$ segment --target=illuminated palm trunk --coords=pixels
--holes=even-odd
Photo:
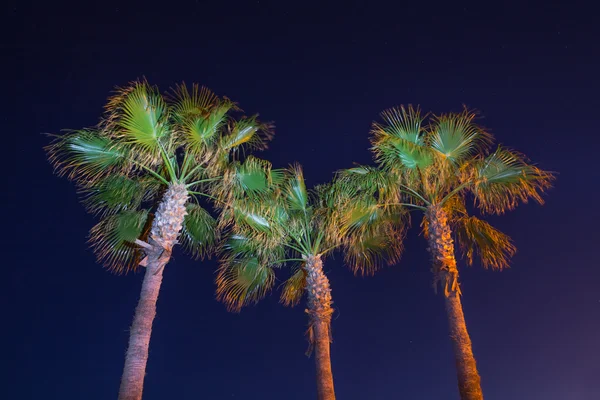
[[[430,206],[427,212],[427,217],[429,224],[429,250],[432,254],[433,264],[432,271],[434,275],[434,286],[437,290],[438,282],[444,291],[445,304],[454,351],[460,397],[464,400],[483,400],[483,395],[475,360],[472,350],[472,344],[467,329],[460,299],[461,293],[458,281],[458,272],[455,258],[453,242],[446,212],[442,208],[435,206]]]
[[[330,351],[331,335],[330,331],[331,317],[333,310],[331,306],[331,291],[328,279],[323,271],[323,264],[320,257],[309,256],[304,267],[307,273],[306,282],[308,297],[308,307],[307,312],[310,318],[309,327],[309,340],[311,344],[311,349],[314,345],[317,379],[317,388],[318,400],[335,400],[334,386],[332,372],[330,356]]]
[[[184,185],[178,184],[171,184],[164,195],[156,213],[153,223],[149,240],[152,249],[145,249],[147,257],[143,260],[146,267],[140,297],[130,331],[129,343],[119,393],[119,400],[142,400],[143,386],[153,321],[156,314],[156,304],[162,281],[163,269],[170,259],[172,249],[182,228],[182,224],[186,213],[186,205],[188,198],[188,194]]]

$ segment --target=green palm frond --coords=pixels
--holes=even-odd
[[[407,107],[401,106],[398,108],[392,108],[380,113],[385,124],[374,123],[372,132],[376,136],[387,136],[396,137],[418,145],[423,145],[423,132],[422,124],[424,117],[421,116],[421,112],[418,106],[415,109],[411,104]]]
[[[230,128],[230,133],[222,137],[222,148],[226,151],[234,151],[243,146],[248,149],[261,150],[265,149],[267,146],[267,142],[271,139],[272,135],[271,125],[258,122],[257,116],[242,119],[232,124]]]
[[[191,254],[197,259],[201,259],[210,254],[217,239],[217,222],[206,210],[199,205],[194,203],[187,204],[187,214],[184,219],[183,225],[179,241],[187,252]]]
[[[346,203],[341,209],[339,232],[346,263],[356,274],[367,275],[374,273],[385,259],[389,264],[396,263],[400,258],[403,248],[403,240],[408,224],[407,213],[405,209],[401,207],[378,204],[373,198],[363,198],[357,197]]]
[[[521,202],[527,203],[530,198],[543,205],[542,193],[552,185],[553,175],[528,163],[524,156],[516,152],[505,149],[499,147],[494,153],[474,163],[474,169],[475,181],[472,189],[478,205],[484,212],[500,214],[513,209]]]
[[[219,132],[227,123],[227,114],[233,108],[233,103],[225,102],[215,106],[208,111],[199,115],[186,119],[181,123],[181,127],[183,135],[182,139],[187,146],[187,150],[195,155],[202,156],[210,154],[215,150],[213,147],[219,137]]]
[[[173,114],[176,120],[180,123],[195,118],[208,112],[214,107],[221,102],[218,96],[214,94],[211,90],[203,86],[201,87],[197,84],[193,84],[191,93],[184,83],[176,85],[171,91],[170,95],[173,105]]]
[[[288,209],[292,211],[306,211],[308,206],[308,194],[305,183],[302,168],[298,165],[293,165],[288,171],[288,178],[286,184],[286,197]]]
[[[282,181],[282,172],[279,170],[273,170],[270,162],[249,155],[243,163],[239,164],[234,163],[234,186],[233,190],[238,192],[238,195],[247,195],[262,194],[275,189]]]
[[[268,197],[273,197],[275,191],[279,189],[283,181],[283,171],[274,169],[268,161],[250,156],[242,163],[236,161],[232,162],[223,172],[223,178],[211,187],[211,193],[215,197],[223,204],[230,204],[253,203],[257,206],[269,201]]]
[[[352,196],[362,191],[372,194],[377,194],[382,190],[388,189],[396,183],[390,180],[391,174],[374,167],[361,165],[348,169],[337,171],[335,184],[337,189],[342,193]]]
[[[473,216],[461,218],[455,223],[457,240],[463,253],[465,256],[469,265],[473,265],[473,258],[476,253],[483,267],[501,270],[508,267],[510,259],[516,252],[516,248],[511,241],[510,237],[496,229],[486,222]]]
[[[362,275],[372,275],[385,263],[391,265],[397,263],[400,259],[404,248],[403,243],[406,229],[406,225],[400,224],[383,223],[373,229],[366,231],[355,231],[346,236],[343,241],[343,248],[345,263],[355,274]]]
[[[152,165],[157,163],[160,158],[161,151],[165,153],[165,148],[169,147],[169,142],[172,138],[169,123],[169,110],[163,98],[157,89],[144,82],[135,84],[130,88],[124,89],[125,93],[119,92],[110,100],[104,129],[107,135],[114,136],[120,139],[124,143],[132,147],[135,157],[146,164]]]
[[[87,211],[97,215],[104,216],[124,210],[137,210],[144,198],[145,192],[140,180],[132,179],[122,175],[110,175],[90,185],[83,186],[80,191],[82,195],[82,201]]]
[[[307,274],[302,265],[298,265],[292,268],[293,273],[284,283],[280,298],[280,302],[285,306],[293,307],[299,303],[306,289],[306,278]]]
[[[45,148],[48,154],[49,160],[60,176],[66,176],[70,179],[82,182],[96,181],[118,170],[126,171],[132,167],[128,161],[126,150],[114,140],[102,135],[98,130],[85,130],[71,131],[55,139],[50,145]]]
[[[119,213],[107,216],[90,230],[90,243],[100,263],[110,270],[119,273],[127,272],[136,269],[139,263],[140,255],[138,248],[134,243],[136,239],[141,238],[143,239],[147,232],[148,224],[148,214],[147,210],[135,211],[126,210]]]
[[[240,222],[247,226],[253,230],[263,233],[269,233],[273,231],[274,227],[271,222],[267,215],[260,213],[260,210],[254,210],[250,207],[237,206],[233,208],[234,214],[236,221]]]
[[[217,299],[223,302],[227,307],[229,311],[234,311],[239,312],[243,306],[257,302],[265,296],[272,288],[275,281],[275,275],[272,269],[267,266],[262,265],[256,257],[248,257],[248,258],[228,260],[219,267],[216,280],[217,288],[216,293]]]
[[[462,113],[458,113],[443,114],[435,118],[432,124],[429,128],[430,131],[428,135],[431,148],[453,163],[458,163],[474,155],[479,154],[487,149],[492,140],[492,136],[483,129],[474,123],[475,113],[465,108]]]
[[[358,199],[345,207],[345,212],[341,220],[341,234],[343,235],[358,230],[363,230],[367,229],[381,217],[384,211],[374,199]]]
[[[399,137],[391,136],[386,136],[375,139],[373,143],[373,150],[375,154],[376,161],[381,164],[385,169],[394,170],[399,167],[413,170],[419,168],[425,168],[432,164],[433,160],[433,155],[427,147],[420,145]]]
[[[372,139],[372,150],[374,151],[377,162],[381,163],[386,169],[396,169],[400,166],[410,169],[423,168],[431,164],[432,160],[432,156],[425,142],[425,132],[422,126],[423,119],[419,109],[411,106],[407,108],[402,106],[399,108],[393,108],[385,111],[381,114],[384,124],[374,123],[371,131]]]

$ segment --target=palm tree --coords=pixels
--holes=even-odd
[[[460,298],[462,293],[459,283],[454,241],[458,242],[468,264],[472,266],[474,255],[478,256],[483,267],[498,270],[508,267],[510,257],[517,251],[510,238],[484,221],[469,213],[466,203],[468,195],[473,199],[475,207],[485,214],[502,214],[531,199],[543,204],[541,193],[549,187],[554,176],[528,163],[523,155],[502,147],[489,151],[493,137],[474,122],[476,114],[467,110],[431,117],[426,126],[419,109],[410,106],[391,109],[382,113],[383,123],[374,123],[371,134],[372,148],[378,168],[359,166],[338,173],[336,184],[347,193],[355,192],[370,195],[379,208],[398,207],[423,212],[422,226],[429,244],[428,250],[431,254],[434,289],[442,289],[454,349],[460,397],[466,400],[484,399],[469,335],[466,326]],[[387,196],[379,195],[383,189]]]
[[[163,97],[157,89],[141,80],[119,90],[108,101],[104,117],[96,127],[68,132],[57,137],[47,148],[50,161],[60,175],[64,175],[78,183],[86,209],[100,217],[100,222],[90,230],[90,243],[100,263],[113,272],[124,273],[142,266],[146,268],[139,301],[131,328],[128,348],[119,393],[119,400],[141,400],[150,338],[164,267],[169,262],[174,244],[181,243],[188,253],[200,259],[212,251],[217,238],[217,222],[202,205],[201,197],[210,198],[211,185],[220,180],[228,163],[236,159],[243,148],[264,148],[269,135],[268,126],[258,123],[255,117],[234,120],[229,114],[238,110],[233,102],[196,85],[189,91],[185,85],[177,86],[170,97]]]
[[[228,198],[220,204],[226,204],[222,211],[220,222],[229,233],[223,248],[222,261],[217,278],[217,297],[233,311],[239,311],[242,306],[258,301],[273,288],[275,280],[275,269],[287,263],[291,264],[293,273],[283,287],[281,300],[285,305],[292,306],[298,304],[305,293],[309,323],[308,336],[310,345],[307,356],[315,349],[318,400],[335,400],[334,387],[330,356],[332,301],[330,283],[323,269],[323,258],[337,248],[344,248],[347,261],[371,267],[377,266],[380,256],[387,255],[393,262],[399,258],[401,241],[388,240],[395,235],[389,222],[389,213],[384,213],[376,218],[360,221],[348,221],[338,218],[340,208],[348,209],[352,206],[360,212],[360,205],[352,202],[341,194],[334,193],[331,185],[318,186],[312,194],[307,191],[302,171],[298,165],[285,170],[274,170],[268,162],[250,158],[244,164],[233,164],[219,192]],[[248,170],[258,171],[257,164],[262,165],[263,173],[249,175]]]

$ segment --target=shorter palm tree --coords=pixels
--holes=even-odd
[[[217,237],[217,223],[203,206],[200,198],[211,198],[212,185],[221,180],[227,164],[236,158],[242,147],[263,148],[269,136],[267,127],[257,122],[256,118],[243,118],[236,121],[229,115],[237,108],[230,100],[218,97],[208,90],[194,85],[191,92],[183,85],[178,87],[170,98],[165,99],[156,89],[145,82],[135,82],[113,95],[107,104],[104,119],[97,127],[69,132],[56,138],[47,149],[50,160],[61,175],[65,175],[79,185],[86,209],[102,218],[91,230],[90,241],[99,261],[112,271],[119,273],[135,270],[140,265],[146,267],[139,301],[131,328],[129,342],[118,399],[141,400],[150,338],[164,268],[170,259],[173,246],[180,242],[192,256],[203,257],[214,249]]]
[[[489,152],[492,136],[474,123],[476,115],[468,110],[434,117],[425,125],[419,109],[402,107],[385,111],[382,115],[384,124],[374,123],[372,131],[372,143],[378,168],[360,166],[339,172],[336,184],[347,193],[365,193],[371,195],[374,209],[395,206],[424,213],[422,225],[429,244],[428,250],[431,254],[434,289],[442,286],[456,361],[459,391],[463,400],[482,400],[483,396],[460,299],[462,293],[458,280],[459,274],[455,258],[454,239],[458,242],[469,265],[473,264],[474,255],[478,255],[483,267],[499,270],[508,267],[510,258],[516,250],[509,237],[469,212],[466,205],[468,195],[473,198],[475,206],[484,213],[501,214],[530,199],[543,203],[541,193],[551,185],[552,175],[528,163],[523,155],[502,147]]]
[[[345,250],[346,260],[361,268],[374,268],[383,254],[395,262],[399,256],[401,241],[389,240],[397,235],[391,222],[393,216],[386,212],[371,218],[363,218],[362,205],[334,192],[331,185],[318,186],[311,194],[307,191],[301,167],[295,166],[283,171],[272,169],[269,163],[249,158],[246,163],[233,166],[221,189],[222,196],[228,196],[219,221],[230,232],[224,245],[222,261],[217,278],[217,296],[232,310],[237,311],[244,305],[258,301],[273,287],[275,280],[275,269],[287,263],[291,264],[292,274],[283,287],[280,301],[289,306],[297,305],[306,292],[307,310],[309,321],[308,337],[310,345],[308,354],[315,350],[318,399],[331,400],[335,398],[330,356],[332,301],[330,283],[323,269],[323,258],[339,247]],[[341,207],[348,210],[353,205],[356,214],[346,221],[338,218]],[[248,165],[263,164],[263,173],[251,176],[247,173]]]

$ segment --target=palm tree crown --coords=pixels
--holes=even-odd
[[[229,181],[225,180],[220,192],[229,197],[219,203],[226,204],[222,211],[220,223],[229,233],[222,249],[222,261],[217,280],[217,292],[220,299],[232,310],[237,311],[244,305],[258,301],[272,289],[275,282],[275,270],[289,262],[293,273],[282,288],[281,301],[286,305],[294,305],[299,302],[305,289],[306,272],[302,267],[310,257],[322,257],[339,248],[343,250],[347,262],[358,272],[375,270],[383,259],[394,263],[400,256],[402,243],[392,239],[402,232],[403,224],[391,224],[402,215],[400,211],[389,208],[375,215],[367,215],[368,204],[364,197],[351,196],[339,187],[331,184],[320,185],[311,191],[307,190],[301,166],[295,165],[285,170],[273,169],[268,162],[250,157],[243,163],[232,164]],[[263,168],[260,173],[257,164]]]
[[[144,240],[150,232],[154,212],[168,185],[183,185],[192,200],[186,204],[187,212],[179,239],[184,248],[195,257],[204,257],[216,241],[216,221],[201,204],[200,197],[210,197],[211,187],[220,179],[227,163],[236,159],[243,149],[262,149],[270,137],[269,125],[258,123],[256,117],[233,119],[231,113],[239,110],[233,102],[226,98],[220,98],[204,87],[179,85],[165,98],[156,88],[142,80],[118,90],[109,100],[104,117],[96,127],[68,132],[57,137],[47,148],[50,159],[60,175],[64,175],[78,183],[85,208],[100,217],[101,221],[91,229],[90,241],[99,261],[111,270],[120,273],[135,269],[142,259],[141,247],[133,245],[138,238]]]
[[[476,114],[466,109],[462,112],[431,117],[428,124],[418,108],[409,106],[390,109],[382,113],[383,123],[374,123],[371,136],[372,148],[378,168],[360,166],[340,171],[336,183],[345,192],[365,195],[373,203],[372,210],[380,210],[389,207],[398,207],[426,212],[429,207],[438,207],[448,213],[449,220],[456,232],[456,237],[469,264],[473,263],[474,255],[478,255],[483,267],[497,269],[507,268],[510,257],[515,252],[515,248],[507,236],[476,216],[469,214],[466,203],[468,196],[472,197],[474,206],[485,214],[501,214],[530,199],[543,203],[541,193],[549,187],[553,178],[551,174],[529,163],[522,154],[500,146],[490,152],[493,136],[474,123]],[[423,228],[427,234],[428,219],[423,218]]]

